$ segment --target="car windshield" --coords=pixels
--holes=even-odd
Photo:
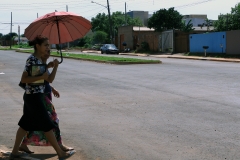
[[[113,44],[109,44],[105,46],[107,47],[105,48],[112,49],[117,49],[115,45]]]

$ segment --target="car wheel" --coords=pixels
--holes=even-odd
[[[103,51],[101,49],[101,54],[103,54]]]

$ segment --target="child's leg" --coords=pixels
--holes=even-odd
[[[47,132],[45,132],[45,135],[50,143],[53,147],[57,153],[59,157],[62,157],[67,155],[69,155],[60,148],[55,136],[54,135],[52,130],[51,130]]]

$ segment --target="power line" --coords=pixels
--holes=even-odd
[[[202,0],[204,1],[200,1],[196,2],[183,5],[174,7],[176,9],[180,9],[190,7],[204,3],[210,2],[211,1],[215,1],[213,0]],[[151,10],[153,11],[149,11],[152,12],[159,11],[157,10]]]
[[[5,29],[11,25],[7,25],[6,27],[0,29],[1,30],[8,30],[10,29]]]
[[[104,10],[106,9],[104,8],[102,9],[96,13],[92,15],[87,17],[87,18],[91,18],[99,13]]]
[[[211,1],[215,1],[213,0],[206,0],[198,2],[197,2],[190,4],[180,6],[174,7],[179,9],[189,7],[197,5],[204,3],[210,2]]]
[[[11,24],[30,24],[32,22],[28,23],[18,22],[14,22]],[[0,23],[3,24],[10,24],[7,22],[5,23]]]

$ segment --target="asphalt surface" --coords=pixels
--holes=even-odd
[[[163,64],[125,65],[114,65],[76,60],[65,59],[59,67],[53,86],[60,91],[61,97],[53,99],[60,121],[60,126],[63,139],[66,144],[75,148],[77,152],[71,159],[94,160],[164,160],[223,160],[228,159],[235,160],[240,159],[240,140],[239,136],[240,130],[239,120],[240,112],[239,72],[240,68],[239,63],[176,59],[160,58]],[[24,67],[24,63],[29,54],[6,51],[0,51],[0,71],[6,74],[0,74],[0,148],[12,148],[17,128],[17,123],[22,114],[22,99],[23,91],[18,85]],[[37,155],[46,159],[56,159],[54,152],[50,147],[32,147]],[[144,58],[159,59],[152,57],[140,57]]]

